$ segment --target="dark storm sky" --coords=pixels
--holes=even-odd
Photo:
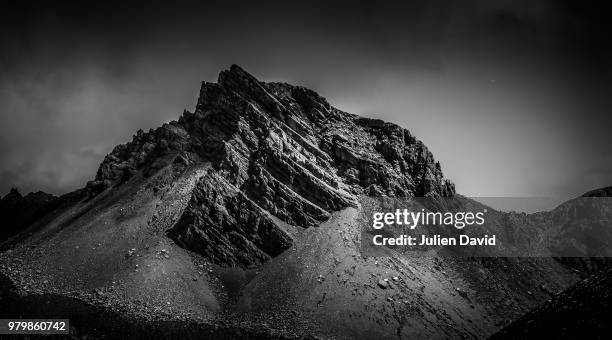
[[[52,2],[23,5],[2,5],[0,27],[0,193],[15,185],[25,192],[39,189],[58,194],[78,188],[94,176],[99,163],[115,144],[126,142],[138,128],[148,129],[179,117],[184,108],[193,109],[201,80],[214,81],[220,71],[235,62],[263,81],[284,81],[309,87],[326,97],[333,105],[350,112],[392,121],[409,129],[429,146],[461,193],[472,196],[550,196],[571,197],[596,187],[612,185],[611,85],[610,40],[607,12],[593,4],[538,1],[480,1],[410,3],[405,1],[374,3],[315,1],[184,3],[175,1],[160,5],[90,4],[56,5]]]

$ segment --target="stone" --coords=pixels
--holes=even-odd
[[[389,286],[388,282],[384,280],[379,280],[377,284],[378,284],[379,287],[383,289],[387,289]]]
[[[464,298],[468,298],[468,293],[460,288],[458,287],[455,289],[458,294],[462,297]]]

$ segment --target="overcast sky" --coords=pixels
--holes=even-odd
[[[138,128],[149,129],[179,117],[183,109],[193,110],[201,81],[215,81],[218,73],[235,62],[263,81],[284,81],[312,88],[342,110],[399,123],[426,143],[440,162],[445,175],[456,183],[458,192],[470,196],[539,196],[572,197],[597,187],[612,185],[612,144],[610,104],[612,104],[610,30],[607,11],[582,1],[572,7],[564,2],[532,1],[482,1],[410,3],[406,1],[371,3],[314,1],[187,3],[167,2],[165,6],[100,3],[92,8],[88,1],[55,7],[51,1],[28,5],[3,5],[0,25],[0,192],[4,194],[14,185],[24,192],[41,189],[58,195],[78,188],[94,177],[98,165],[115,144],[127,142]]]

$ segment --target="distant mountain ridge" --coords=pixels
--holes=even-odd
[[[25,197],[14,187],[4,197],[0,198],[0,215],[3,221],[0,230],[0,242],[5,239],[21,231],[27,226],[43,215],[50,212],[53,208],[53,203],[58,197],[41,191],[28,193]]]
[[[593,190],[586,193],[581,196],[584,197],[612,197],[612,186],[608,187],[606,187]]]

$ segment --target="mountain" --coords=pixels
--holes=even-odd
[[[203,83],[195,113],[185,112],[179,120],[147,133],[139,131],[132,142],[117,147],[102,161],[95,180],[88,186],[99,190],[126,182],[136,174],[147,178],[172,164],[173,170],[197,164],[207,164],[200,169],[204,173],[195,181],[190,199],[180,219],[168,233],[181,246],[204,255],[217,264],[248,266],[259,264],[289,248],[291,240],[272,216],[286,223],[302,227],[310,227],[329,219],[330,213],[355,205],[357,196],[363,193],[396,196],[453,195],[454,185],[444,179],[439,165],[425,146],[407,131],[394,124],[354,116],[331,107],[326,100],[308,89],[281,83],[261,83],[236,65],[220,74],[217,83]],[[242,229],[247,224],[251,230]]]
[[[287,338],[300,337],[341,338],[480,338],[488,336],[577,281],[581,273],[551,258],[367,257],[360,250],[361,197],[422,197],[439,199],[457,196],[454,185],[444,177],[440,166],[426,146],[405,129],[394,124],[353,115],[337,109],[312,90],[287,84],[261,82],[236,65],[220,73],[217,83],[203,82],[194,112],[185,111],[179,119],[147,132],[139,130],[129,143],[117,146],[104,159],[96,174],[86,187],[50,200],[48,208],[36,218],[14,224],[16,232],[0,245],[0,295],[3,305],[0,316],[69,316],[77,336],[186,337],[234,338],[239,337]],[[510,215],[495,212],[502,222]],[[467,199],[464,204],[479,204]]]

